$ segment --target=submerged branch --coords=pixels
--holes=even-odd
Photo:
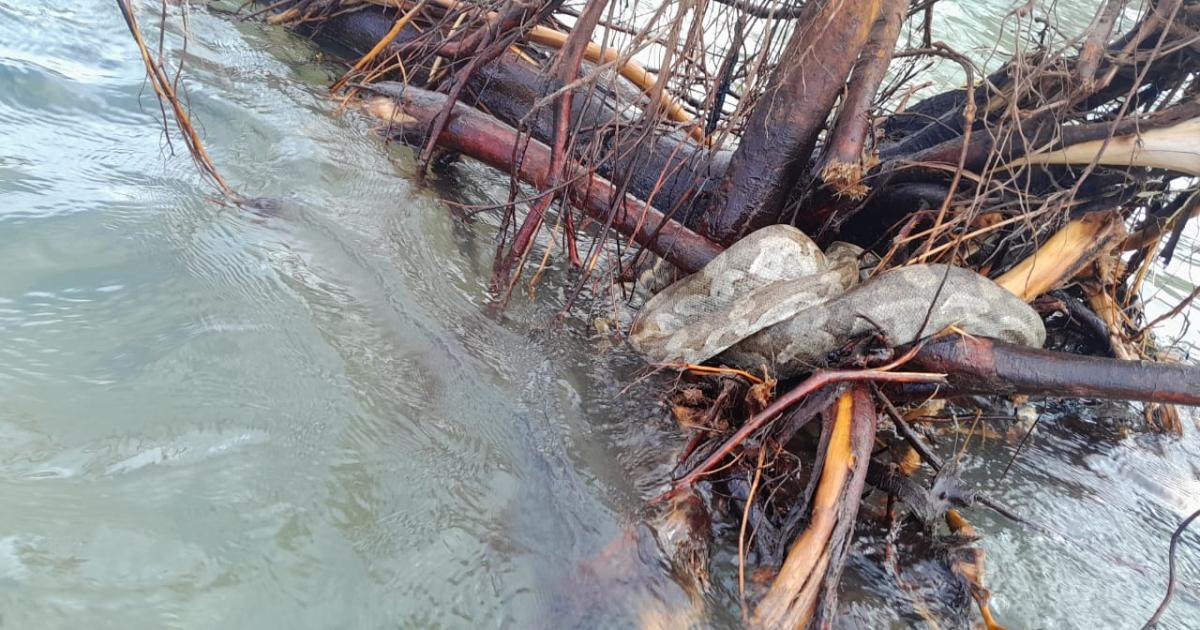
[[[169,78],[166,71],[150,52],[141,32],[129,0],[117,0],[118,7],[127,26],[134,39],[146,69],[146,74],[159,100],[169,103],[180,131],[191,156],[202,176],[208,179],[225,195],[236,198],[236,193],[226,182],[220,174],[206,151],[186,109],[183,105],[176,90],[177,83]]]

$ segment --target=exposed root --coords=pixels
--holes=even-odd
[[[835,577],[840,574],[858,506],[874,436],[876,420],[873,405],[863,386],[858,386],[839,397],[830,436],[826,447],[820,481],[812,503],[808,526],[792,546],[784,563],[770,589],[757,606],[753,621],[757,628],[798,628],[807,626],[819,612],[818,605],[821,598],[826,598],[824,604],[831,612],[833,603],[828,600],[837,590],[829,591],[830,573]]]

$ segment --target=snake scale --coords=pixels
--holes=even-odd
[[[652,362],[719,363],[753,371],[766,364],[779,379],[795,376],[821,366],[828,354],[870,331],[881,332],[891,345],[903,345],[953,326],[968,334],[1038,347],[1044,343],[1046,331],[1037,312],[1013,294],[971,270],[940,264],[920,264],[890,269],[863,282],[859,269],[860,247],[836,242],[825,252],[794,226],[774,225],[757,231],[729,247],[701,270],[676,282],[649,299],[634,321],[628,338],[635,349]]]

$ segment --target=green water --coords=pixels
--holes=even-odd
[[[465,217],[410,181],[411,155],[382,144],[362,117],[338,114],[323,89],[332,75],[313,47],[279,29],[243,23],[198,7],[191,15],[186,53],[172,22],[171,58],[185,58],[187,94],[214,160],[239,192],[282,199],[278,210],[258,215],[218,205],[185,155],[171,155],[135,49],[113,1],[0,3],[0,628],[316,628],[628,626],[644,601],[679,604],[682,595],[650,553],[634,579],[600,580],[587,567],[627,526],[642,519],[641,503],[665,477],[681,437],[652,401],[662,383],[625,387],[639,375],[640,361],[580,314],[559,325],[553,319],[569,293],[553,269],[534,301],[520,299],[501,317],[487,314],[485,290],[491,263],[493,217]],[[1010,627],[1123,627],[1142,622],[1162,594],[1167,537],[1181,516],[1200,505],[1198,429],[1180,441],[1147,436],[1094,442],[1080,430],[1090,421],[1065,417],[1045,427],[1005,480],[997,481],[1007,446],[964,460],[969,477],[1022,513],[1069,533],[1071,540],[1019,531],[977,509],[969,513],[984,536],[995,613]],[[848,627],[909,623],[893,611],[896,588],[874,574],[864,547],[852,555],[842,621]],[[1182,582],[1168,622],[1181,629],[1200,620],[1200,556],[1190,535],[1181,554]],[[468,164],[438,185],[478,202],[505,194],[496,175]],[[1157,279],[1159,309],[1189,291],[1196,249],[1189,241],[1185,256]],[[731,585],[719,581],[709,601],[716,625],[726,625],[737,605]],[[944,2],[965,33],[990,19],[990,10]],[[730,576],[727,552],[716,569]]]

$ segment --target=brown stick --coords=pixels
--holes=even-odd
[[[904,0],[886,0],[853,74],[828,141],[821,178],[838,193],[860,198],[867,192],[859,183],[864,172],[863,152],[871,125],[871,109],[880,86],[886,75],[901,28],[908,3]]]
[[[1094,79],[1102,55],[1107,47],[1116,19],[1126,4],[1128,0],[1108,0],[1090,26],[1090,34],[1081,50],[1076,67],[1076,75],[1081,87],[1081,92],[1086,95],[1094,91],[1096,86]]]
[[[612,227],[619,232],[633,236],[634,240],[685,271],[697,271],[720,251],[720,247],[629,195],[619,195],[618,190],[611,182],[599,176],[584,174],[584,170],[572,164],[567,193],[571,202],[598,220],[607,221],[612,213]],[[457,102],[437,142],[442,146],[464,154],[496,168],[508,171],[512,169],[513,149],[518,137],[514,129],[473,108]],[[372,85],[367,89],[386,95],[367,99],[364,104],[367,111],[389,123],[394,131],[412,140],[425,141],[429,123],[446,104],[445,95],[395,84],[381,83]],[[545,144],[530,140],[516,171],[519,178],[540,187],[545,186],[551,171],[551,151]]]
[[[1006,630],[994,620],[989,606],[990,592],[984,585],[983,575],[985,558],[985,552],[981,546],[958,548],[951,553],[951,570],[962,578],[968,585],[971,595],[978,605],[986,630]],[[955,509],[949,509],[945,515],[945,520],[951,532],[968,539],[978,538],[977,533],[973,525],[968,521]]]
[[[155,61],[143,37],[132,8],[127,0],[119,0],[117,4],[138,48],[146,69],[146,75],[160,101],[166,101],[172,109],[177,125],[191,156],[202,176],[207,177],[225,196],[237,199],[238,195],[225,181],[215,167],[191,121],[187,110],[181,102],[175,89],[176,83],[170,79],[160,63]]]
[[[1140,401],[1200,406],[1200,368],[1179,364],[1144,361],[1126,361],[1035,349],[983,338],[952,336],[929,341],[913,358],[910,365],[919,369],[946,373],[949,387],[942,395],[987,394],[1024,394]]]
[[[1200,294],[1200,286],[1193,288],[1191,293],[1182,300],[1168,312],[1158,317],[1146,325],[1135,335],[1135,339],[1141,339],[1151,330],[1156,326],[1164,321],[1175,317],[1191,304]]]
[[[1143,625],[1142,630],[1149,630],[1156,627],[1158,622],[1170,603],[1176,588],[1176,568],[1175,553],[1182,535],[1193,521],[1200,517],[1200,510],[1196,510],[1179,524],[1171,535],[1168,551],[1168,579],[1166,591],[1164,597],[1148,621]]]
[[[995,131],[975,134],[968,140],[961,137],[949,140],[911,156],[898,158],[907,163],[930,163],[954,167],[966,148],[964,165],[967,170],[978,172],[992,160],[993,152],[998,152],[1002,162],[1008,162],[1022,157],[1031,152],[1043,149],[1054,151],[1064,147],[1115,137],[1132,136],[1146,130],[1170,126],[1200,116],[1200,102],[1186,101],[1147,116],[1129,116],[1119,121],[1090,123],[1061,126],[1038,119],[1023,124],[1019,133],[1006,134]],[[914,171],[897,173],[897,181],[919,179],[928,174],[919,169]],[[995,143],[998,138],[1007,140],[1005,145],[997,147]],[[943,171],[927,173],[940,178]]]
[[[868,369],[864,370],[820,370],[776,400],[763,411],[747,420],[739,430],[691,472],[672,484],[669,490],[649,501],[656,503],[690,487],[710,472],[752,434],[787,409],[808,395],[829,384],[843,382],[883,381],[887,382],[941,384],[946,382],[944,374],[932,373],[894,372],[883,369]]]
[[[727,245],[746,233],[775,222],[790,192],[805,169],[828,113],[835,103],[880,11],[881,0],[812,0],[805,4],[801,18],[764,93],[751,113],[740,142],[702,230],[705,235]]]
[[[873,403],[864,386],[859,385],[839,397],[819,483],[813,499],[808,526],[792,545],[785,561],[767,594],[759,601],[752,624],[760,628],[803,628],[815,621],[826,626],[830,623],[836,600],[836,591],[853,531],[875,434],[877,419]]]

